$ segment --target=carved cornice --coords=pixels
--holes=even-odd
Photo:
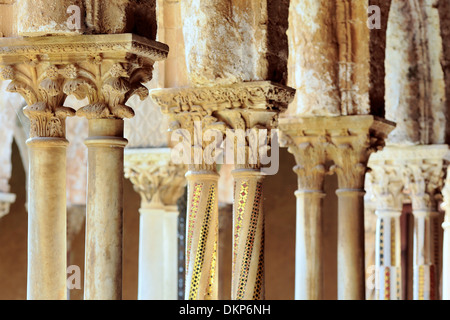
[[[129,179],[133,183],[135,191],[141,195],[143,207],[149,207],[172,206],[176,205],[178,199],[183,195],[186,184],[185,174],[187,170],[186,166],[182,165],[176,165],[171,162],[171,156],[170,149],[125,149],[125,177]]]
[[[257,81],[255,82],[245,82],[227,86],[213,87],[191,87],[191,88],[152,90],[151,96],[156,103],[161,106],[163,113],[171,113],[192,112],[199,113],[203,115],[210,115],[216,111],[239,108],[257,110],[273,110],[284,111],[293,100],[295,95],[294,89],[267,81]]]
[[[110,34],[106,35],[87,35],[39,37],[19,38],[4,38],[0,39],[0,64],[22,63],[28,61],[30,56],[39,56],[44,60],[53,61],[58,60],[62,63],[73,63],[81,60],[86,59],[90,56],[100,53],[104,54],[106,58],[122,59],[126,56],[131,54],[155,61],[165,60],[168,55],[169,49],[167,45],[138,36],[134,34]]]
[[[312,141],[320,144],[319,155],[322,161],[316,165],[324,165],[326,160],[333,161],[334,165],[330,168],[330,172],[338,174],[339,186],[342,189],[362,189],[364,186],[364,176],[366,172],[368,159],[371,154],[383,148],[385,139],[394,127],[393,123],[373,116],[345,116],[341,117],[322,117],[300,118],[283,118],[279,120],[279,127],[282,134],[281,142],[282,146],[289,147],[291,151],[295,154],[305,146]],[[311,148],[309,157],[313,159],[318,156]],[[301,165],[307,161],[298,159],[297,165]],[[326,156],[324,161],[324,151]]]
[[[0,39],[0,64],[6,66],[3,71],[4,78],[14,80],[11,89],[22,94],[27,101],[30,115],[39,114],[39,123],[51,123],[50,128],[64,116],[73,115],[73,110],[62,107],[66,95],[73,95],[80,99],[88,98],[90,104],[78,110],[77,114],[91,119],[105,118],[114,119],[132,118],[135,112],[125,104],[130,97],[135,94],[144,100],[148,95],[148,89],[141,84],[152,80],[153,65],[155,61],[162,60],[167,57],[168,49],[166,45],[131,34],[110,35],[55,36],[49,37],[15,38]],[[42,79],[41,74],[50,73],[46,78]],[[57,135],[62,132],[64,127],[60,126]],[[49,112],[53,113],[49,120]]]

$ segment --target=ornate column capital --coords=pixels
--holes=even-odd
[[[24,113],[30,120],[30,137],[65,138],[65,121],[66,117],[75,116],[75,110],[63,106],[66,96],[63,90],[64,85],[68,80],[65,76],[65,70],[63,66],[51,62],[41,63],[38,57],[35,56],[30,58],[29,62],[13,64],[4,66],[0,71],[0,75],[3,80],[12,80],[6,89],[10,92],[19,93],[26,101],[27,105],[24,109]]]
[[[171,162],[171,151],[169,148],[159,149],[125,149],[125,177],[129,179],[133,184],[135,191],[140,194],[142,201],[142,208],[158,208],[162,207],[175,206],[178,200],[183,194],[185,189],[186,183],[185,175],[186,171],[186,166],[182,165],[176,165]]]
[[[372,155],[369,163],[376,163],[382,161],[382,159],[388,159],[389,164],[401,169],[401,178],[404,185],[404,189],[403,193],[411,198],[415,214],[419,214],[421,211],[426,212],[432,212],[437,210],[437,202],[441,197],[440,191],[443,185],[444,171],[446,164],[446,159],[449,149],[447,145],[428,145],[406,146],[400,146],[388,145],[382,152]]]
[[[369,171],[366,175],[366,190],[370,190],[369,199],[372,200],[375,205],[377,215],[393,217],[401,213],[403,205],[403,190],[404,186],[403,175],[403,167],[399,164],[393,163],[396,159],[382,158],[383,150],[377,160],[370,159],[368,164],[369,168]]]
[[[0,193],[0,219],[9,213],[10,209],[10,205],[15,202],[16,198],[16,196],[15,194],[7,193]]]
[[[264,129],[271,130],[277,126],[277,115],[286,109],[289,103],[293,101],[295,90],[269,81],[258,81],[211,87],[195,87],[176,89],[156,89],[151,91],[151,96],[155,103],[159,105],[163,113],[169,115],[172,121],[170,130],[184,129],[188,131],[191,137],[195,137],[195,123],[200,121],[202,130],[215,129],[224,134],[227,129],[235,130]],[[193,147],[205,149],[206,145],[201,145],[191,140]],[[245,148],[249,148],[249,138],[246,138]],[[195,169],[205,169],[204,165]]]
[[[359,116],[286,118],[280,119],[279,127],[283,133],[282,145],[289,147],[291,152],[297,155],[297,163],[307,163],[298,156],[303,153],[303,157],[310,158],[318,157],[319,161],[315,160],[313,168],[321,175],[325,174],[327,170],[323,164],[328,160],[333,161],[334,165],[330,169],[330,173],[337,172],[340,187],[348,189],[363,189],[364,176],[370,154],[383,148],[385,139],[394,127],[392,122],[372,116],[364,116]],[[308,152],[312,147],[316,148],[317,152]]]
[[[67,95],[73,94],[78,99],[88,98],[90,104],[78,110],[77,114],[92,119],[120,119],[133,117],[134,113],[132,109],[124,105],[132,95],[137,94],[143,99],[148,96],[148,89],[141,84],[152,79],[153,62],[165,59],[168,54],[168,47],[164,44],[131,34],[114,34],[110,35],[87,35],[20,38],[8,38],[0,39],[0,65],[6,66],[1,73],[4,79],[13,80],[9,88],[10,91],[22,93],[28,104],[26,114],[37,119],[32,127],[32,135],[61,137],[64,127],[59,122],[67,116],[74,116],[74,110],[62,106]]]

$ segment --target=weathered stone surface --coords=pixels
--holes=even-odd
[[[335,0],[337,1],[293,0],[290,4],[289,44],[290,48],[289,63],[289,85],[297,89],[296,101],[290,106],[289,113],[305,116],[332,116],[366,114],[370,114],[369,99],[370,53],[369,48],[370,31],[367,27],[367,3],[358,1]]]
[[[252,1],[234,0],[195,0],[190,2],[184,1],[181,6],[184,24],[183,28],[186,50],[186,59],[190,81],[195,85],[222,85],[245,81],[270,80],[282,82],[285,76],[284,72],[278,73],[287,59],[287,43],[284,39],[287,26],[286,20],[282,23],[276,23],[280,18],[277,13],[286,11],[287,1],[280,1],[256,0]]]
[[[442,40],[440,36],[439,18],[437,10],[433,5],[434,1],[413,2],[398,0],[393,0],[391,10],[387,32],[386,73],[386,118],[397,123],[397,127],[390,135],[388,141],[395,144],[439,144],[445,142],[446,121],[445,116],[445,82],[440,59],[442,54]]]
[[[156,36],[156,0],[147,1],[141,0],[43,0],[39,1],[33,0],[17,0],[17,13],[18,31],[19,35],[28,36],[40,36],[50,34],[72,34],[76,33],[99,34],[133,33],[155,40]],[[67,9],[71,6],[78,6],[80,9],[80,29],[71,29],[67,24],[68,21],[75,12]]]

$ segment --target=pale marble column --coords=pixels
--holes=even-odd
[[[171,162],[171,150],[167,148],[148,148],[144,149],[127,149],[125,157],[125,175],[133,184],[135,189],[141,196],[139,250],[138,300],[177,300],[178,261],[177,257],[178,253],[177,237],[178,223],[178,211],[176,205],[177,200],[181,197],[184,192],[186,183],[184,177],[186,169],[185,165],[176,165]]]
[[[68,79],[64,86],[64,93],[73,95],[80,100],[87,99],[89,104],[79,109],[77,115],[89,119],[89,136],[86,142],[88,149],[88,189],[86,225],[85,274],[85,299],[101,300],[122,299],[122,248],[123,208],[123,183],[124,151],[127,141],[124,137],[124,119],[134,117],[133,109],[125,105],[131,96],[137,94],[142,100],[148,96],[148,89],[141,84],[151,79],[154,62],[167,58],[168,49],[166,45],[131,34],[119,34],[117,35],[103,35],[68,37],[59,38],[56,47],[66,51],[67,58],[72,64],[68,65],[64,71]],[[54,42],[47,40],[50,48]],[[69,42],[70,48],[64,47]]]
[[[325,166],[326,161],[333,161],[334,165],[329,170],[338,174],[339,189],[337,193],[339,198],[338,211],[339,218],[338,233],[338,298],[344,300],[364,299],[365,292],[364,247],[364,177],[367,167],[367,162],[371,153],[381,148],[387,135],[394,127],[391,122],[371,116],[344,116],[342,117],[301,117],[280,119],[280,129],[285,134],[284,143],[296,157],[298,165],[295,169],[299,175],[299,187],[307,190],[297,191],[298,203],[298,235],[300,239],[297,253],[301,257],[296,257],[299,267],[296,274],[298,288],[297,297],[304,299],[320,299],[322,290],[321,251],[321,197],[323,197],[323,177],[329,171]],[[308,270],[306,276],[302,270]]]
[[[117,119],[90,119],[89,124],[89,136],[86,142],[88,149],[88,176],[86,226],[85,279],[84,296],[85,300],[120,300],[122,296],[122,262],[123,206],[123,168],[124,164],[123,155],[127,140],[123,138],[123,120]]]
[[[371,117],[357,116],[354,117],[345,117],[343,123],[334,125],[336,129],[346,127],[345,131],[339,130],[330,138],[331,144],[327,149],[330,154],[330,159],[334,161],[331,170],[337,173],[339,189],[335,192],[338,196],[338,300],[365,300],[364,233],[364,180],[370,154],[384,145],[384,140],[393,128],[387,121]]]
[[[327,170],[325,166],[326,158],[326,144],[322,136],[302,136],[302,130],[308,126],[299,122],[295,126],[295,121],[288,127],[283,119],[279,127],[285,135],[282,139],[285,145],[289,147],[288,151],[295,156],[297,165],[294,169],[298,176],[298,189],[295,194],[297,199],[296,240],[295,300],[321,300],[323,296],[322,233],[322,221],[323,217],[322,206],[322,202],[325,195],[323,187],[324,179]]]
[[[438,214],[438,197],[443,183],[444,167],[444,158],[448,151],[447,145],[429,145],[427,146],[418,146],[409,148],[409,155],[405,163],[405,188],[411,199],[414,218],[414,247],[413,266],[414,270],[413,283],[414,300],[439,300],[438,279],[437,271],[438,267],[439,254],[436,250],[435,236],[434,231],[435,220]]]
[[[64,71],[64,62],[59,61],[54,64],[50,61],[44,64],[36,57],[29,63],[23,63],[20,54],[13,55],[27,47],[27,54],[37,54],[44,48],[45,44],[35,44],[32,50],[28,47],[34,40],[8,39],[2,39],[0,47],[8,47],[7,53],[3,52],[0,63],[7,64],[1,73],[3,79],[12,81],[8,87],[8,91],[22,94],[28,105],[24,110],[25,115],[30,119],[30,138],[27,142],[29,150],[28,201],[28,261],[27,284],[27,298],[31,300],[66,299],[66,184],[66,149],[68,142],[65,138],[65,118],[75,114],[74,110],[63,106],[66,96],[63,91],[63,86],[67,78]]]

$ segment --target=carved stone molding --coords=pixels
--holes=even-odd
[[[9,213],[11,204],[15,202],[16,198],[16,196],[15,194],[7,193],[0,193],[0,219]]]
[[[403,180],[403,168],[400,166],[392,164],[388,159],[387,161],[369,162],[370,169],[366,176],[366,191],[371,190],[367,200],[372,202],[378,211],[401,211],[403,206],[403,194],[402,194],[404,185]]]
[[[171,150],[167,148],[159,149],[126,149],[125,154],[125,177],[129,179],[133,183],[135,191],[141,195],[143,207],[175,206],[178,199],[184,194],[186,183],[185,174],[187,170],[186,166],[182,165],[176,165],[171,162]]]
[[[284,118],[279,120],[279,127],[282,132],[281,144],[294,152],[301,150],[310,150],[310,158],[319,157],[319,161],[314,161],[314,166],[322,175],[326,170],[324,166],[325,161],[333,161],[334,165],[329,168],[329,173],[337,173],[340,188],[349,189],[362,189],[368,160],[371,153],[381,150],[384,146],[384,140],[394,127],[392,122],[372,116],[344,116],[338,117]],[[320,146],[317,153],[311,151],[311,146]],[[305,161],[297,158],[301,167]]]
[[[27,101],[27,107],[24,108],[24,113],[30,120],[30,137],[46,137],[65,138],[65,121],[66,117],[75,116],[75,110],[63,106],[66,96],[63,91],[63,87],[67,80],[64,75],[64,67],[60,65],[56,65],[48,63],[41,65],[37,62],[32,62],[27,64],[21,64],[9,65],[1,69],[0,75],[3,80],[12,80],[6,89],[10,92],[19,93]]]
[[[13,80],[9,88],[10,91],[22,93],[28,104],[26,111],[28,116],[36,118],[32,127],[32,134],[38,136],[63,136],[63,118],[75,114],[71,108],[62,107],[67,95],[73,95],[79,99],[89,98],[89,105],[78,110],[78,115],[90,118],[105,118],[120,119],[133,117],[134,113],[130,107],[123,105],[134,93],[144,100],[148,95],[148,89],[141,84],[151,80],[154,62],[165,59],[168,53],[168,46],[131,34],[119,34],[117,35],[94,35],[21,38],[8,38],[0,39],[0,65],[5,66],[2,71],[2,78]]]
[[[151,91],[151,97],[161,108],[162,112],[169,115],[172,121],[170,130],[184,129],[190,132],[191,137],[195,135],[194,128],[195,122],[200,122],[203,130],[213,129],[218,130],[225,134],[226,129],[239,129],[243,130],[252,129],[266,129],[270,130],[276,127],[278,114],[286,109],[289,103],[293,101],[295,93],[294,89],[267,81],[258,81],[256,82],[247,82],[230,85],[214,87],[196,87],[176,89],[156,89]],[[203,165],[196,169],[210,169],[214,172],[214,168]],[[193,144],[194,148],[203,148],[206,146]],[[246,149],[250,146],[247,138]]]

